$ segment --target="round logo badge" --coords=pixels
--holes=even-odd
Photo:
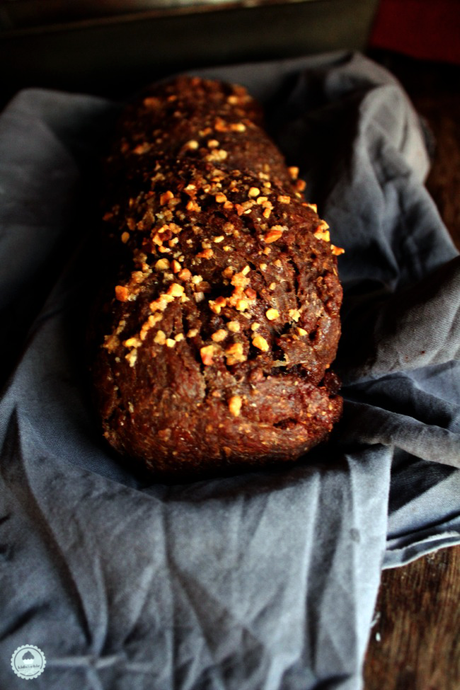
[[[11,659],[11,665],[13,670],[17,676],[23,679],[33,679],[39,676],[44,670],[46,663],[46,659],[44,653],[37,647],[33,645],[24,645],[17,648],[14,652]]]

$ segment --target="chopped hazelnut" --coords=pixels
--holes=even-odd
[[[185,268],[184,268],[178,272],[178,278],[184,281],[189,281],[191,277],[191,273],[189,269]]]
[[[252,340],[252,342],[253,346],[265,352],[269,350],[269,345],[265,338],[259,335],[256,335]]]
[[[168,338],[167,337],[165,345],[166,343],[167,347],[169,347],[171,348],[175,346],[176,342],[175,340],[171,338]]]
[[[243,132],[246,130],[246,126],[242,123],[232,123],[231,125],[230,123],[230,128],[232,131],[239,132]],[[229,97],[228,102],[230,102],[230,98],[232,98],[233,97]]]
[[[307,331],[304,329],[300,327],[298,327],[297,330],[298,335],[303,336],[307,335]]]
[[[154,342],[161,345],[164,345],[166,341],[166,336],[163,330],[158,330],[154,338]]]
[[[209,259],[213,257],[214,255],[214,253],[212,249],[207,248],[200,252],[196,255],[196,258],[202,258]]]
[[[184,145],[188,148],[192,150],[194,150],[198,149],[199,145],[197,141],[195,140],[190,140]]]
[[[256,197],[260,195],[260,189],[259,189],[256,187],[251,187],[248,192],[248,196],[251,197]]]
[[[230,413],[234,416],[239,416],[241,411],[242,405],[242,400],[241,396],[237,395],[233,395],[229,400],[228,405]]]
[[[289,196],[285,195],[279,195],[278,198],[278,202],[281,203],[286,204],[290,204],[291,200],[291,199]]]
[[[174,194],[170,191],[166,191],[160,195],[160,203],[161,205],[165,205],[168,201],[174,198]]]
[[[294,321],[296,322],[299,320],[300,316],[300,311],[297,309],[290,309],[288,313],[289,313],[289,317]]]
[[[213,345],[207,345],[209,346],[204,346],[200,348],[200,354],[203,364],[208,366],[212,364],[213,363],[214,347]]]
[[[234,333],[239,332],[240,330],[240,323],[237,321],[231,321],[227,323],[227,326],[228,330]]]
[[[278,228],[282,227],[280,226],[274,226],[274,228],[270,229],[264,236],[264,241],[267,243],[271,243],[277,241],[283,234],[283,230]],[[273,229],[276,228],[278,229]]]
[[[174,338],[176,342],[180,342],[184,340],[185,337],[183,333],[178,333]]]
[[[125,244],[129,241],[130,237],[130,236],[129,232],[126,231],[122,233],[121,238],[122,243],[126,243]]]
[[[296,180],[298,176],[299,172],[299,168],[295,166],[292,166],[288,168],[288,171],[292,180]]]
[[[207,142],[207,146],[210,148],[217,148],[219,145],[219,141],[215,139],[211,139]]]
[[[247,300],[243,299],[238,299],[236,305],[236,309],[239,311],[245,311],[248,307],[249,305]]]
[[[222,193],[219,193],[215,195],[215,199],[217,203],[223,203],[227,201],[227,199],[226,195]]]
[[[128,301],[129,297],[129,293],[128,289],[124,286],[117,285],[115,288],[115,293],[116,299],[123,302]]]
[[[279,312],[277,309],[271,308],[266,311],[266,315],[267,319],[271,321],[277,319],[279,316]]]
[[[192,338],[198,335],[199,331],[197,328],[193,328],[188,331],[186,335],[188,336],[186,337]]]
[[[221,236],[214,237],[213,240],[216,243],[220,243],[225,239],[223,235],[219,235]]]
[[[162,271],[168,270],[170,266],[170,261],[166,258],[160,258],[155,264],[155,269]]]
[[[175,259],[172,262],[172,267],[173,273],[178,273],[181,269],[182,267],[180,263]]]
[[[167,295],[168,294],[174,297],[179,297],[183,295],[184,291],[184,287],[181,285],[177,283],[173,283],[169,286]]]
[[[224,341],[228,334],[225,329],[220,329],[213,333],[211,337],[214,342],[219,342]]]
[[[260,324],[258,323],[253,323],[251,326],[251,330],[253,331],[257,331],[260,327]]]
[[[332,253],[336,256],[338,256],[344,253],[345,253],[345,249],[338,247],[332,244],[331,243],[331,247]]]

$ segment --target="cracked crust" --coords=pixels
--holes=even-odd
[[[119,265],[117,277],[106,296],[92,336],[97,348],[92,367],[97,403],[106,439],[118,452],[138,460],[154,473],[181,477],[204,471],[295,459],[328,436],[342,409],[338,380],[329,368],[335,356],[340,332],[341,287],[338,280],[336,255],[341,251],[330,244],[328,227],[303,196],[304,182],[297,179],[297,168],[287,168],[282,156],[261,127],[261,109],[243,88],[194,78],[180,78],[157,87],[124,111],[107,168],[108,187],[104,215],[107,250]]]

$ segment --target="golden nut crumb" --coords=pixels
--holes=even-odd
[[[225,329],[220,329],[213,333],[211,337],[214,342],[219,342],[224,341],[228,334]]]
[[[177,283],[173,283],[169,286],[167,295],[168,294],[174,297],[179,297],[183,295],[184,291],[184,287],[181,285]]]
[[[172,267],[173,273],[177,273],[180,271],[182,267],[180,263],[175,259],[172,262]]]
[[[175,340],[171,338],[167,338],[166,341],[166,346],[171,348],[175,346],[176,342]]]
[[[214,350],[214,346],[213,345],[209,345],[207,346],[203,346],[200,350],[200,354],[203,364],[207,366],[212,365],[213,361]]]
[[[191,273],[189,269],[185,268],[181,270],[180,270],[178,274],[178,278],[186,282],[190,280],[191,278]]]
[[[154,342],[161,345],[164,345],[166,341],[166,336],[163,330],[158,330],[154,338]]]
[[[278,202],[285,204],[290,204],[291,200],[291,199],[289,196],[285,195],[279,195],[278,198]]]
[[[273,229],[273,228],[267,232],[264,236],[264,241],[267,243],[272,243],[278,240],[283,235],[283,231],[279,229]]]
[[[188,336],[186,337],[192,338],[198,335],[199,331],[197,328],[193,328],[188,331],[186,335]]]
[[[247,300],[243,299],[238,299],[236,305],[236,309],[239,311],[245,311],[248,307],[249,305]]]
[[[188,148],[192,150],[194,150],[198,149],[199,145],[197,141],[195,140],[190,140],[184,145]]]
[[[251,326],[251,330],[256,331],[260,328],[260,324],[258,323],[253,323]]]
[[[129,293],[128,289],[124,286],[117,285],[115,288],[115,293],[116,299],[123,302],[128,301],[129,297]]]
[[[259,349],[264,352],[268,351],[269,349],[269,345],[265,338],[259,335],[256,335],[252,340],[252,342],[253,346]]]
[[[217,148],[219,145],[219,141],[215,139],[211,139],[207,142],[207,146],[210,148]]]
[[[223,203],[227,201],[227,198],[225,194],[221,193],[217,193],[215,196],[215,199],[217,203]]]
[[[165,205],[168,201],[174,198],[174,194],[170,191],[166,191],[160,195],[160,203],[161,205]]]
[[[178,333],[174,338],[176,342],[180,342],[184,340],[185,337],[183,333]]]
[[[234,333],[239,332],[240,330],[240,323],[237,321],[231,321],[227,323],[227,326],[228,330]]]
[[[298,327],[297,330],[298,335],[303,336],[307,335],[307,331],[304,329],[300,327]]]
[[[256,197],[260,195],[260,189],[259,189],[256,187],[251,187],[248,192],[248,196],[251,197]]]
[[[299,172],[299,168],[295,166],[292,166],[288,168],[288,171],[292,180],[296,180],[298,176]]]
[[[296,322],[299,320],[300,316],[300,311],[297,309],[290,309],[288,313],[290,318],[291,319]]]
[[[331,245],[332,253],[336,256],[338,256],[345,253],[345,249],[338,247],[332,244]]]
[[[129,232],[126,231],[122,233],[121,237],[121,241],[126,244],[129,240],[130,239],[130,235]]]
[[[160,258],[155,264],[155,269],[158,270],[163,271],[168,270],[170,266],[170,261],[166,258]]]
[[[246,130],[246,126],[242,123],[232,123],[230,126],[231,131],[239,132],[243,132]],[[230,100],[229,99],[232,97],[229,97],[228,102],[229,101],[230,103]]]
[[[242,400],[241,396],[237,395],[233,395],[229,400],[228,405],[230,413],[234,416],[239,416],[241,411],[242,405]]]
[[[268,320],[272,321],[278,318],[279,316],[279,312],[277,309],[271,308],[266,311],[266,316]]]

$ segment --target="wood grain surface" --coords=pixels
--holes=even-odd
[[[460,690],[460,545],[424,557],[404,567],[383,572],[364,669],[364,690]],[[460,66],[425,63],[380,51],[372,55],[398,77],[433,134],[433,166],[427,181],[427,186],[456,245],[460,250]]]

